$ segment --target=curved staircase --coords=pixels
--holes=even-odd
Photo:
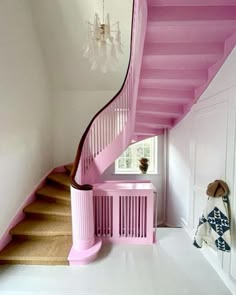
[[[40,264],[57,265],[68,264],[67,257],[72,245],[71,215],[70,196],[70,187],[69,174],[73,166],[65,166],[65,173],[53,173],[47,177],[46,183],[43,187],[36,191],[36,198],[34,202],[24,208],[25,218],[18,224],[10,230],[10,234],[12,237],[12,241],[0,253],[0,264]]]
[[[38,190],[36,201],[24,209],[26,218],[11,230],[12,241],[0,254],[0,263],[55,264],[68,264],[67,258],[71,264],[79,264],[93,260],[101,246],[101,239],[95,238],[94,229],[96,224],[94,220],[93,194],[101,175],[127,147],[133,140],[137,141],[152,136],[160,135],[177,124],[189,111],[210,83],[236,44],[236,0],[134,0],[132,26],[130,60],[125,80],[120,90],[113,99],[98,112],[91,121],[84,133],[80,142],[72,171],[70,167],[65,167],[67,172],[53,174],[48,177],[46,186]],[[126,216],[134,207],[125,199],[123,206],[125,214],[120,213],[121,204],[117,201],[114,211],[118,217]],[[106,219],[103,212],[107,212],[107,220],[111,211],[102,209],[110,207],[101,195],[101,208],[99,212],[101,220]],[[143,216],[147,216],[146,203],[144,203]],[[118,234],[122,237],[123,223]],[[132,235],[132,225],[129,229],[129,235]],[[69,187],[71,187],[71,199],[70,198]],[[73,232],[71,225],[71,216],[73,225]],[[70,211],[70,199],[72,208]],[[73,246],[71,237],[73,234]]]

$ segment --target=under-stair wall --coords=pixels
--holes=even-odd
[[[205,246],[203,252],[206,257],[213,266],[230,289],[234,295],[236,291],[236,233],[235,229],[236,207],[236,177],[235,173],[236,161],[235,157],[236,153],[235,136],[236,132],[236,81],[235,77],[236,55],[236,50],[234,49],[219,72],[201,97],[199,101],[185,119],[169,132],[169,158],[168,167],[169,173],[167,207],[167,222],[172,226],[184,226],[193,238],[199,219],[206,204],[207,198],[206,191],[207,185],[216,179],[222,179],[229,185],[230,193],[229,197],[231,212],[231,228],[232,248],[231,253],[216,252]]]

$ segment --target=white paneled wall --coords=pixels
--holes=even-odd
[[[228,157],[227,161],[228,167],[227,173],[229,174],[229,182],[231,190],[231,213],[232,237],[231,235],[232,241],[232,250],[229,265],[230,270],[229,271],[230,275],[234,280],[236,285],[236,86],[227,91],[229,98],[229,111],[228,116],[229,129],[228,134],[229,132],[228,141]],[[227,270],[228,264],[228,260],[224,265]],[[230,156],[232,153],[232,159]]]
[[[177,226],[185,226],[191,235],[193,236],[196,230],[199,218],[207,201],[206,190],[208,184],[216,179],[220,179],[225,180],[228,184],[230,189],[230,193],[232,236],[232,250],[230,254],[218,251],[218,253],[204,246],[203,252],[230,288],[232,292],[236,292],[236,195],[236,126],[236,74],[232,79],[232,67],[236,69],[236,50],[234,50],[198,103],[194,106],[188,116],[173,129],[169,133],[169,149],[167,201],[167,223]]]
[[[192,204],[192,209],[190,206],[190,214],[193,218],[193,230],[197,227],[199,218],[206,203],[207,198],[205,193],[208,184],[216,179],[226,179],[226,158],[227,136],[227,102],[223,93],[213,98],[209,104],[200,104],[196,106],[193,121],[192,146],[191,157],[192,159],[191,172],[192,183],[190,195],[192,193],[190,205]],[[218,98],[221,101],[217,102]]]

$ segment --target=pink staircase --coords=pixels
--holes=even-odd
[[[70,264],[81,264],[89,262],[95,258],[104,239],[117,242],[121,241],[142,243],[144,241],[148,243],[153,243],[153,220],[155,197],[155,189],[148,184],[148,189],[141,195],[142,186],[131,184],[104,183],[99,184],[100,176],[104,171],[125,149],[134,140],[140,140],[147,137],[163,134],[165,129],[169,129],[176,125],[188,112],[212,80],[236,44],[236,0],[135,0],[133,6],[132,34],[131,43],[130,61],[124,83],[117,94],[93,119],[81,139],[71,177],[72,224],[73,228],[73,245],[69,258]]]
[[[236,41],[236,0],[148,0],[148,17],[141,71],[136,113],[135,134],[139,137],[156,135],[163,133],[163,129],[173,127],[183,118],[200,96],[209,84],[235,45]]]

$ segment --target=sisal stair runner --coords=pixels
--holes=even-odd
[[[72,168],[71,164],[64,167],[67,172],[61,173],[56,173],[49,175],[45,185],[36,192],[36,200],[25,208],[24,207],[25,219],[10,230],[10,234],[12,238],[11,242],[0,252],[0,264],[15,264],[48,265],[67,265],[68,263],[67,258],[72,245],[71,210],[70,206],[69,175]]]

